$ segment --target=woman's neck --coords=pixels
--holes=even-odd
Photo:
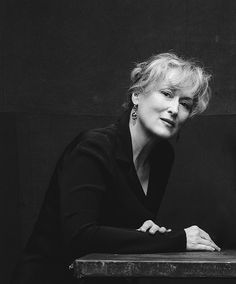
[[[131,135],[132,144],[133,156],[133,160],[136,170],[147,165],[149,153],[150,153],[153,147],[156,143],[158,139],[155,137],[153,137],[147,133],[146,132],[143,127],[138,120],[133,123],[132,118],[130,118],[129,127]]]

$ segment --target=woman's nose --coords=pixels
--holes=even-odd
[[[172,116],[176,117],[178,113],[179,109],[179,102],[178,98],[174,98],[176,99],[173,99],[170,103],[168,110],[168,111]]]

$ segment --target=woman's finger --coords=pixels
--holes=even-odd
[[[164,227],[163,226],[161,227],[156,224],[151,220],[146,220],[148,221],[145,221],[141,227],[137,229],[138,231],[147,232],[147,231],[151,234],[155,234],[157,232],[164,233],[172,231],[170,230],[172,229],[167,229]]]
[[[160,228],[161,229],[158,225],[154,224],[153,224],[151,228],[149,229],[149,233],[154,234],[158,231],[160,232]]]
[[[164,233],[168,230],[166,228],[162,226],[162,227],[159,228],[159,232],[162,233]]]
[[[220,248],[211,240],[207,240],[203,238],[200,238],[199,240],[199,244],[201,244],[212,247],[214,250],[220,251]]]
[[[200,235],[201,237],[205,239],[209,240],[213,241],[212,240],[209,235],[209,234],[205,232],[205,231],[200,228],[199,227]]]
[[[208,233],[207,234],[204,230],[200,229],[200,236],[204,239],[210,241],[214,248],[218,251],[222,250],[215,244],[215,243],[211,238]]]
[[[202,244],[200,244],[196,245],[196,247],[192,250],[196,250],[209,251],[215,251],[215,249],[211,246],[206,245]]]
[[[155,226],[155,223],[153,221],[149,220],[148,220],[144,222],[142,226],[137,230],[144,232],[145,232],[150,229],[154,224]]]

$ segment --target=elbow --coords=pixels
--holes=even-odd
[[[63,233],[66,253],[69,258],[73,261],[74,259],[82,256],[86,254],[94,252],[96,231],[98,230],[98,226],[95,224],[90,224],[92,223],[75,228],[73,228],[73,230],[64,229],[64,235]]]

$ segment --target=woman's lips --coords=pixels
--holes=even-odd
[[[176,123],[172,120],[164,118],[161,118],[161,120],[165,122],[172,127],[175,127]]]

